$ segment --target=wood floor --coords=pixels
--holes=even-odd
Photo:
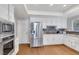
[[[79,53],[69,48],[64,45],[56,45],[52,46],[54,45],[48,46],[47,46],[36,48],[30,48],[29,45],[23,44],[21,45],[20,45],[19,49],[20,49],[18,53],[16,54],[19,55],[79,55]]]

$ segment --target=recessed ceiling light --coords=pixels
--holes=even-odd
[[[50,6],[53,6],[55,4],[50,4]]]
[[[65,8],[67,5],[64,5]]]

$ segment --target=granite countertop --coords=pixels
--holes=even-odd
[[[79,37],[79,32],[73,31],[66,31],[66,34],[74,37]]]
[[[57,35],[65,35],[63,34],[43,34],[43,36],[46,35],[46,36]]]
[[[79,37],[79,32],[73,31],[66,31],[66,34],[64,32],[63,34],[57,33],[43,33],[43,35],[68,35],[75,37]]]
[[[79,32],[73,31],[66,31],[66,34],[70,34],[79,35]]]
[[[60,33],[42,33],[45,34],[62,34]]]

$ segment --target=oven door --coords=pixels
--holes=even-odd
[[[12,52],[14,48],[14,40],[11,41],[3,45],[3,55],[7,55],[11,53],[11,52],[14,53]]]

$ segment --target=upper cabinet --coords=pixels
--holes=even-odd
[[[68,17],[67,22],[67,30],[69,31],[73,31],[72,19],[69,19]]]
[[[79,20],[74,20],[73,23],[73,29],[78,32],[79,32]]]
[[[0,4],[0,18],[13,22],[15,22],[14,15],[14,6],[10,4],[9,5],[7,4]]]
[[[8,20],[8,4],[0,4],[0,18],[2,18]]]
[[[11,22],[15,22],[14,15],[14,6],[10,4],[8,10],[9,8],[9,13],[8,11],[9,15],[9,19]]]
[[[74,18],[76,17],[67,19],[67,30],[70,31],[75,31],[79,32],[79,18],[78,17]]]

